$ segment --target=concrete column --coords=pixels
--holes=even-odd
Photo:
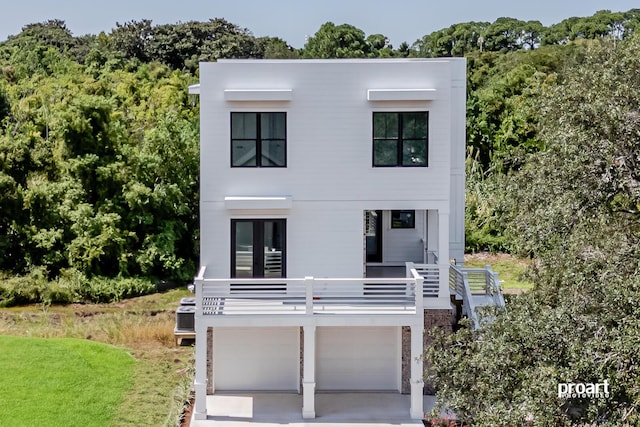
[[[423,316],[420,315],[421,325],[411,325],[411,341],[410,380],[410,390],[411,396],[410,415],[412,419],[422,419],[423,415],[423,389],[424,385],[423,376],[423,362],[422,357],[424,349],[423,340],[424,331]]]
[[[303,402],[302,415],[304,419],[310,419],[315,418],[315,390],[316,386],[315,377],[316,345],[316,326],[304,326],[304,347],[303,390]]]
[[[194,383],[195,397],[194,418],[198,420],[205,420],[207,417],[206,396],[207,382],[207,348],[210,344],[207,340],[207,327],[199,314],[200,309],[196,308],[195,323],[196,336],[195,353],[195,378]]]

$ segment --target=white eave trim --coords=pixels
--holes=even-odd
[[[226,196],[224,199],[224,205],[226,209],[233,210],[262,210],[285,209],[290,209],[292,206],[292,196]]]
[[[224,100],[227,101],[291,101],[292,97],[292,89],[224,89]]]
[[[188,93],[194,95],[200,95],[200,84],[195,84],[188,86]]]
[[[436,99],[436,89],[369,89],[367,95],[368,101],[428,101]]]

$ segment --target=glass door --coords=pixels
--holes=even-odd
[[[232,219],[231,224],[232,231],[231,236],[231,278],[279,278],[286,277],[286,219]]]

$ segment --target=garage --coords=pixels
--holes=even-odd
[[[300,333],[298,327],[284,327],[276,328],[258,327],[250,328],[228,327],[215,327],[213,334],[213,369],[214,387],[216,391],[298,391],[299,387],[300,357]]]
[[[400,390],[401,362],[401,331],[399,327],[318,327],[317,332],[317,366],[316,377],[318,390],[367,390],[372,391],[387,390]]]

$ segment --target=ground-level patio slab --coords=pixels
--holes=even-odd
[[[208,416],[206,420],[191,420],[191,427],[241,427],[246,426],[273,427],[286,425],[293,427],[315,426],[330,427],[346,426],[351,427],[398,427],[423,425],[420,420],[411,420],[409,416],[410,396],[394,393],[318,393],[315,397],[316,419],[302,419],[302,396],[297,394],[277,393],[255,393],[253,394],[219,394],[207,396]],[[424,411],[429,412],[435,404],[435,396],[424,396]]]

